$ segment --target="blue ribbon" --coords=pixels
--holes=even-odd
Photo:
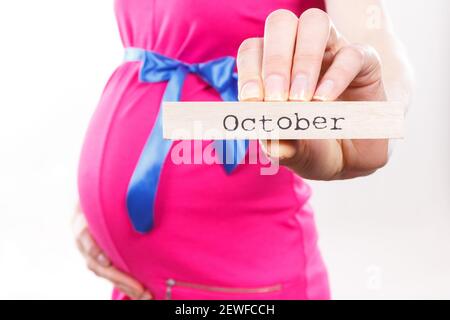
[[[237,76],[234,72],[235,62],[234,57],[226,57],[203,63],[189,64],[149,51],[137,48],[127,48],[125,52],[125,61],[138,61],[142,62],[138,79],[142,82],[152,83],[168,81],[162,101],[179,101],[183,84],[188,73],[195,73],[219,93],[224,101],[237,101]],[[130,181],[127,194],[127,208],[132,224],[136,231],[144,233],[152,229],[154,224],[154,207],[161,171],[173,141],[163,139],[161,110],[160,109],[151,133],[143,149]],[[245,156],[248,146],[248,140],[220,140],[214,142],[215,150],[227,174],[231,174]]]

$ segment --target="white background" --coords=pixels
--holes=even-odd
[[[109,297],[110,285],[89,273],[74,246],[69,224],[76,197],[76,171],[79,152],[86,127],[108,77],[121,60],[122,50],[113,14],[112,1],[72,0],[12,0],[0,2],[0,298],[72,298],[103,299]],[[450,131],[449,49],[450,26],[448,15],[450,4],[449,0],[386,0],[395,28],[407,48],[416,73],[416,93],[409,117],[409,131],[407,139],[398,146],[388,167],[372,177],[345,182],[313,183],[315,191],[313,201],[321,236],[321,246],[329,269],[334,298],[376,299],[381,298],[450,298]]]

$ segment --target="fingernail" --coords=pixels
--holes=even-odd
[[[104,254],[99,254],[97,258],[97,260],[102,266],[107,267],[110,265],[110,261],[109,260]]]
[[[266,155],[270,156],[270,152],[268,147],[269,141],[267,140],[259,140],[260,146],[262,150]]]
[[[250,81],[246,83],[245,83],[241,89],[240,96],[240,100],[244,101],[259,100],[262,98],[261,90],[258,82],[256,81]]]
[[[278,142],[276,146],[273,149],[271,145],[271,154],[270,156],[275,159],[282,160],[286,159],[291,158],[295,155],[296,150],[295,149],[292,145],[287,144]]]
[[[331,80],[324,80],[319,86],[315,93],[314,98],[316,100],[322,101],[326,101],[330,99],[331,94],[334,87],[334,82]]]
[[[295,76],[291,86],[290,93],[290,98],[291,100],[304,101],[308,100],[307,94],[308,88],[308,79],[306,75],[302,74],[299,74]]]
[[[280,75],[274,74],[267,77],[264,82],[265,82],[265,100],[270,101],[285,101],[287,97],[286,82],[285,77],[284,77]]]
[[[262,146],[263,150],[267,155],[269,157],[273,159],[283,160],[286,159],[293,157],[295,155],[296,151],[295,147],[290,144],[289,144],[274,140],[275,141],[271,141],[265,140],[267,141],[260,141],[263,143]]]
[[[120,285],[116,288],[127,296],[133,299],[135,299],[139,297],[140,295],[138,292],[131,288]]]
[[[141,296],[140,300],[152,300],[153,298],[153,296],[148,292],[146,292]]]

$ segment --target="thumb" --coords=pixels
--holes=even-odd
[[[294,157],[297,151],[297,142],[293,140],[259,140],[260,144],[265,154],[270,158],[279,161],[284,161],[290,159]]]

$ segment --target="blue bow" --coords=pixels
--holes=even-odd
[[[195,73],[218,92],[224,101],[237,101],[237,76],[234,72],[235,62],[234,57],[226,57],[204,63],[189,64],[149,51],[137,48],[127,48],[125,52],[125,61],[142,61],[139,77],[140,82],[154,83],[168,81],[162,101],[179,101],[183,84],[188,73]],[[136,231],[144,233],[153,228],[154,220],[154,207],[159,180],[164,163],[173,141],[163,139],[161,110],[160,110],[151,133],[143,149],[130,181],[127,194],[127,207],[129,216]],[[248,141],[240,140],[224,140],[215,142],[215,149],[227,173],[230,174],[244,158],[248,147]]]

